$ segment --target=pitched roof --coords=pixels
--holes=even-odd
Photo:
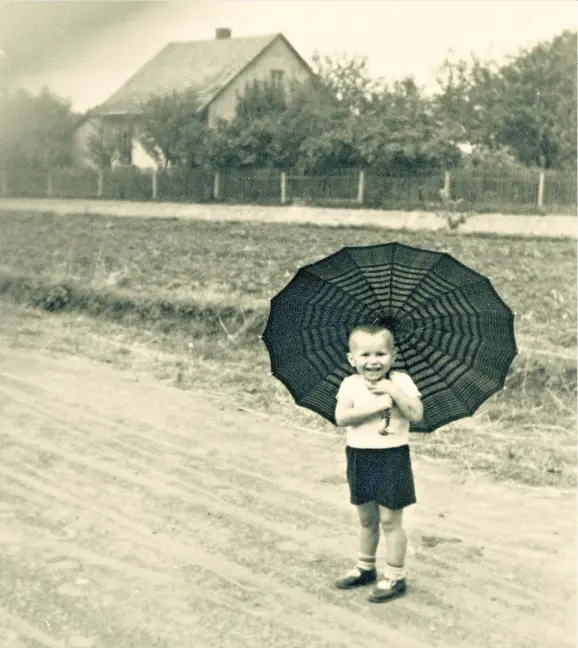
[[[131,113],[138,112],[141,105],[154,95],[165,95],[173,93],[192,90],[196,92],[202,107],[207,106],[224,87],[229,83],[252,61],[278,37],[284,38],[280,33],[266,36],[241,38],[219,39],[205,41],[169,43],[140,69],[117,91],[96,109],[100,113]]]

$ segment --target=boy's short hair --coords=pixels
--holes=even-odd
[[[395,349],[395,339],[393,333],[390,329],[383,325],[370,323],[356,326],[350,331],[349,338],[349,345],[351,348],[351,341],[353,337],[356,333],[366,333],[371,335],[375,335],[383,333],[387,336],[390,341],[393,348]]]

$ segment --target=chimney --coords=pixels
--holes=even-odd
[[[232,33],[230,28],[217,28],[216,31],[216,40],[226,40],[231,38]]]

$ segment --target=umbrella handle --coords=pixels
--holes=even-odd
[[[391,408],[388,408],[382,412],[382,417],[383,424],[379,431],[379,435],[385,436],[391,433],[388,431],[391,419]]]

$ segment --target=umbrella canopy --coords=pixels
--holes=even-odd
[[[514,315],[494,289],[489,279],[467,267],[448,254],[393,243],[345,248],[319,261],[301,268],[287,286],[271,300],[270,314],[262,337],[270,356],[272,374],[285,385],[299,405],[307,407],[335,424],[336,393],[343,379],[354,372],[347,359],[349,332],[356,326],[372,323],[382,324],[394,333],[398,354],[392,369],[408,372],[420,391],[424,408],[424,421],[412,424],[411,431],[430,432],[452,421],[472,415],[487,398],[503,387],[508,370],[517,352],[514,335]]]

